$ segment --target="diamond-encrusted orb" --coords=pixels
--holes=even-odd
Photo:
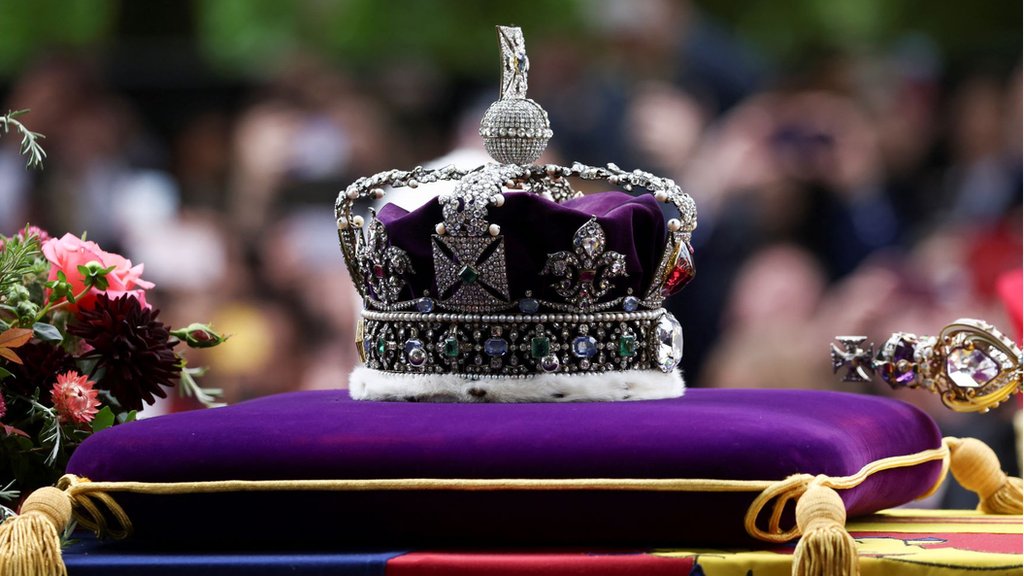
[[[597,352],[597,342],[595,338],[591,336],[577,336],[572,343],[572,351],[574,355],[580,358],[589,358],[594,356]]]
[[[683,337],[681,325],[671,313],[665,313],[659,318],[656,330],[655,354],[658,365],[663,372],[670,372],[677,367],[682,358],[683,348]]]
[[[484,140],[485,147],[490,156],[500,163],[521,165],[534,163],[546,148],[549,139],[553,135],[546,111],[537,103],[530,99],[502,99],[493,103],[485,113],[480,125],[480,134]]]
[[[994,360],[979,349],[955,348],[947,355],[946,364],[947,374],[954,384],[961,388],[977,388],[984,385],[999,375],[1000,369]]]
[[[558,357],[554,355],[549,355],[542,358],[540,363],[541,368],[546,372],[553,372],[558,370],[560,366],[560,362]]]

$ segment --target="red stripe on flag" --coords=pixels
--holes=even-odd
[[[676,576],[688,574],[693,564],[693,558],[667,558],[634,551],[618,553],[610,552],[520,552],[413,552],[388,560],[386,568],[386,576],[468,576],[472,575],[505,576],[531,575],[610,576],[637,575],[650,576]]]

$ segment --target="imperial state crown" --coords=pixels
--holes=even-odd
[[[496,161],[468,171],[456,168],[393,170],[358,179],[339,195],[335,207],[341,250],[365,306],[357,327],[357,346],[363,363],[350,377],[350,393],[355,399],[389,400],[516,402],[650,399],[681,396],[685,385],[678,369],[683,347],[682,326],[662,304],[694,276],[690,237],[697,224],[695,202],[672,181],[640,170],[625,171],[612,163],[604,167],[535,165],[553,133],[545,110],[526,95],[529,64],[520,28],[497,27],[503,62],[500,98],[486,111],[479,130],[488,152]],[[385,198],[387,190],[443,181],[455,181],[454,187],[411,212],[390,204],[366,218],[352,212],[357,200]],[[573,180],[605,181],[623,190],[584,195],[572,187]],[[665,223],[662,203],[677,214]]]

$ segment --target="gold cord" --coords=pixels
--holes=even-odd
[[[783,530],[780,526],[782,512],[788,502],[800,497],[812,482],[834,489],[847,489],[855,487],[877,472],[948,458],[949,447],[945,444],[941,447],[908,455],[891,457],[871,462],[855,474],[843,477],[814,476],[807,474],[794,475],[780,481],[689,479],[595,478],[587,479],[463,479],[429,478],[305,480],[213,481],[161,483],[155,482],[94,482],[72,475],[63,476],[58,485],[72,501],[76,519],[85,527],[111,538],[125,538],[131,533],[131,521],[111,495],[118,492],[151,495],[168,495],[193,493],[257,492],[264,491],[334,491],[447,490],[470,491],[519,490],[583,490],[697,492],[761,492],[748,509],[744,526],[752,537],[771,542],[785,542],[799,535],[798,527]],[[767,531],[757,527],[756,521],[763,508],[774,501],[773,508]]]

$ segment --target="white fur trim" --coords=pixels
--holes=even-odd
[[[679,371],[666,373],[654,370],[575,374],[542,374],[522,379],[470,379],[451,374],[403,374],[386,372],[359,366],[354,369],[348,382],[351,398],[358,400],[453,402],[557,402],[647,400],[680,397],[686,387]]]

